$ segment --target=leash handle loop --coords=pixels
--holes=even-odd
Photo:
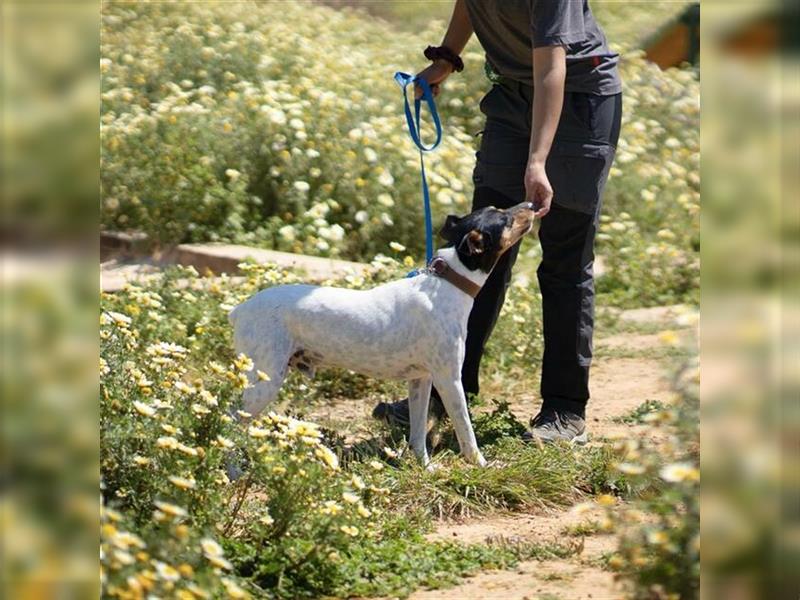
[[[425,79],[397,71],[394,78],[402,90],[404,102],[404,110],[410,137],[419,151],[425,221],[426,247],[426,264],[430,263],[433,253],[432,217],[430,203],[430,198],[424,163],[424,153],[434,151],[442,141],[442,128],[431,87]],[[426,103],[435,127],[436,136],[434,141],[427,147],[421,140],[420,114],[423,100]],[[414,111],[413,116],[408,98],[408,86],[414,84],[419,86],[423,92],[421,97],[414,100]]]

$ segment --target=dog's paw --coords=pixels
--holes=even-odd
[[[434,473],[438,472],[442,470],[442,466],[438,463],[428,462],[429,463],[425,466],[425,470],[430,473]]]
[[[479,451],[476,451],[475,453],[465,456],[466,460],[476,466],[481,467],[487,467],[487,461]]]

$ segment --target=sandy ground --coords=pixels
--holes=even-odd
[[[598,443],[602,438],[627,436],[644,426],[614,422],[616,418],[627,414],[648,400],[669,403],[671,392],[668,378],[671,361],[657,351],[665,346],[659,338],[662,331],[681,331],[674,323],[682,307],[660,307],[619,313],[619,322],[629,329],[644,329],[648,332],[610,333],[595,340],[596,356],[592,366],[591,387],[592,396],[587,413],[590,443]],[[612,535],[597,534],[584,537],[582,551],[568,559],[523,562],[512,570],[482,572],[467,578],[458,586],[441,590],[418,590],[409,597],[413,600],[534,599],[550,600],[613,599],[625,597],[611,572],[598,566],[598,558],[615,549],[615,539]],[[579,514],[571,508],[545,513],[524,513],[476,518],[460,522],[442,522],[429,539],[455,540],[465,543],[479,543],[501,538],[543,542],[565,540],[565,528],[590,520],[593,515]],[[370,413],[374,403],[372,399],[338,401],[313,408],[310,415],[315,421],[333,426],[349,439],[363,438],[371,426]],[[523,393],[507,399],[515,415],[525,422],[537,412],[540,404],[538,394]],[[488,389],[487,397],[503,397],[501,389]]]
[[[599,600],[623,598],[624,594],[609,571],[597,566],[597,559],[616,548],[613,536],[597,534],[583,538],[583,551],[568,559],[523,562],[514,570],[482,572],[464,580],[460,585],[444,590],[418,590],[410,596],[412,600],[452,599],[459,600],[487,598],[509,600],[559,599],[570,600],[588,599]],[[602,357],[604,349],[624,350],[626,355],[646,354],[647,350],[661,346],[657,334],[630,334],[613,334],[595,341],[600,358],[595,360],[592,373],[592,397],[588,413],[590,433],[594,438],[630,434],[632,426],[614,422],[614,418],[627,414],[647,400],[669,401],[671,392],[667,378],[669,359],[637,357]],[[458,523],[442,523],[430,538],[456,540],[466,543],[475,543],[501,537],[540,541],[564,540],[564,528],[584,522],[592,516],[567,509],[546,514],[520,514],[476,519]],[[636,310],[628,318],[638,324],[647,323],[672,329],[675,310],[668,308]],[[531,417],[539,407],[533,397],[521,396],[512,403],[512,410],[521,418]]]

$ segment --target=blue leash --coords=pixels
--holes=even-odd
[[[434,151],[439,145],[442,138],[442,129],[433,94],[429,84],[424,79],[401,72],[397,72],[394,77],[395,80],[402,89],[405,114],[410,136],[415,145],[419,149],[425,222],[426,246],[426,265],[430,263],[433,255],[433,242],[432,219],[429,194],[424,163],[424,153]],[[420,117],[422,100],[426,102],[436,130],[436,140],[430,145],[425,147],[420,138]],[[412,114],[408,98],[407,87],[412,84],[418,84],[423,92],[422,97],[414,100],[414,114]],[[409,276],[417,273],[413,271]]]

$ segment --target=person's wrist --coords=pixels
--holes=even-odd
[[[546,156],[543,156],[535,154],[531,154],[529,158],[528,165],[528,170],[532,171],[543,170],[545,169],[546,160]]]
[[[441,67],[446,69],[448,74],[449,75],[455,72],[455,68],[453,64],[447,60],[442,58],[433,60],[433,66]]]
[[[434,62],[438,60],[443,60],[449,63],[452,68],[452,71],[459,72],[463,70],[464,66],[462,59],[452,50],[448,47],[443,45],[438,47],[428,46],[423,53],[426,58]]]

